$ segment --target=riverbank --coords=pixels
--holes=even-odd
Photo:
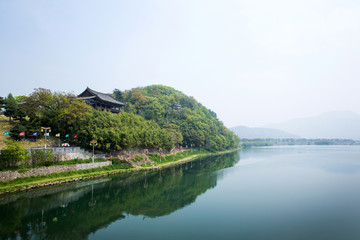
[[[198,153],[192,154],[192,152],[188,152],[189,156],[173,161],[166,161],[162,163],[157,162],[156,165],[140,166],[133,167],[125,169],[121,169],[121,166],[114,165],[105,167],[86,170],[68,172],[60,173],[56,173],[48,175],[25,178],[21,178],[6,182],[0,182],[0,194],[12,193],[21,191],[25,191],[42,187],[50,186],[68,183],[72,182],[81,181],[113,175],[128,173],[133,173],[137,172],[146,171],[158,170],[163,168],[167,168],[175,165],[179,165],[184,163],[196,160],[203,157],[214,155],[219,155],[233,152],[241,150],[239,148],[235,149],[211,153],[208,152],[204,153]]]

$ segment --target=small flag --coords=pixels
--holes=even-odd
[[[3,135],[6,136],[10,134],[10,132],[4,132]]]
[[[25,132],[21,132],[20,134],[19,132],[19,136],[25,136]]]
[[[69,136],[69,134],[66,134],[65,137],[68,138]]]
[[[36,132],[31,135],[33,136],[37,136],[37,132]]]
[[[44,133],[44,136],[49,136],[49,133]]]
[[[77,138],[77,133],[73,138],[75,138],[73,139]]]
[[[60,133],[59,133],[54,136],[56,137],[60,137]]]

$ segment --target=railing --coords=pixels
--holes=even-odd
[[[53,153],[83,153],[87,152],[87,151],[79,147],[48,147],[45,149],[52,149],[53,151]],[[44,147],[36,147],[34,148],[29,148],[24,150],[31,152],[36,149],[44,149]]]
[[[93,107],[98,110],[103,110],[101,111],[107,110],[113,113],[120,113],[122,110],[119,108],[110,108],[98,106]]]
[[[46,149],[51,149],[53,150],[53,154],[58,154],[65,153],[63,154],[70,153],[80,153],[89,155],[91,152],[86,150],[79,147],[47,147]],[[28,154],[31,154],[31,152],[37,149],[45,149],[44,147],[36,147],[32,148],[28,148],[24,150],[28,151]],[[99,153],[97,154],[95,154],[95,158],[105,158],[105,154]],[[0,154],[1,154],[5,152],[4,150],[0,150]]]

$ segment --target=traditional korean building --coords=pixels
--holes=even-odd
[[[87,87],[85,91],[77,96],[85,100],[85,102],[91,106],[96,109],[104,110],[108,110],[112,112],[113,113],[118,113],[120,112],[122,107],[126,105],[126,104],[119,101],[118,101],[109,94],[101,93],[93,90],[88,87]]]

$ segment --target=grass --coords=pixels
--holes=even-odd
[[[186,151],[164,156],[164,155],[161,156],[161,160],[159,154],[152,153],[147,155],[149,159],[155,162],[155,165],[161,165],[167,163],[176,162],[182,159],[193,156],[201,154],[208,154],[212,152],[210,152],[205,150],[201,150],[195,149],[191,151],[191,150]],[[148,163],[147,166],[149,166]]]
[[[29,169],[22,169],[18,170],[18,173],[21,173],[19,174],[27,172]]]
[[[0,115],[0,149],[5,149],[6,147],[5,141],[10,140],[12,139],[8,136],[4,136],[3,133],[9,131],[10,131],[12,123],[16,122],[17,121],[9,122],[9,118],[1,114]],[[38,139],[37,142],[31,140],[34,140],[33,136],[29,138],[28,135],[30,133],[26,133],[28,138],[27,137],[25,142],[23,138],[19,143],[21,145],[25,148],[40,147],[45,145],[44,139]],[[47,138],[47,145],[51,145],[57,143],[58,143],[58,139],[52,136],[51,136]]]
[[[5,141],[10,140],[10,137],[8,136],[4,136],[3,133],[9,131],[11,127],[10,122],[9,124],[8,118],[3,115],[0,115],[0,149],[4,149],[6,146]]]
[[[18,189],[23,189],[35,185],[40,185],[46,183],[53,182],[62,181],[70,179],[83,178],[95,176],[103,174],[110,174],[116,172],[120,172],[132,169],[132,167],[128,165],[121,165],[113,164],[113,165],[97,168],[68,172],[55,173],[47,175],[22,178],[19,178],[11,181],[5,182],[0,182],[0,192],[11,191]]]
[[[92,163],[92,159],[73,159],[73,160],[57,162],[55,162],[51,165],[66,165],[79,164],[88,163]],[[100,158],[96,158],[95,157],[94,162],[105,162],[106,160],[107,159]]]
[[[0,169],[1,171],[14,170],[18,170],[19,173],[25,172],[32,168],[37,168],[46,166],[63,165],[70,165],[88,163],[92,163],[92,159],[75,159],[67,161],[51,162],[47,161],[42,164],[26,165],[19,165],[14,167],[10,167],[2,169]],[[100,158],[96,158],[95,157],[94,162],[104,162],[108,160],[101,158]]]
[[[134,162],[138,162],[143,160],[145,158],[143,156],[139,155],[137,155],[133,160]]]

